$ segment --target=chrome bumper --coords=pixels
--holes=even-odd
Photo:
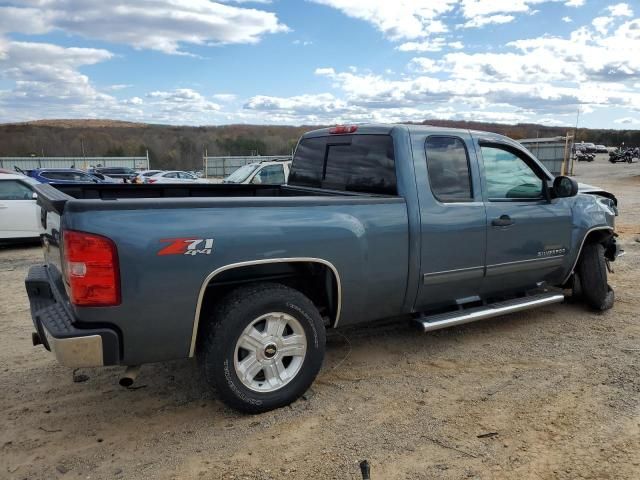
[[[47,344],[59,363],[64,366],[76,368],[83,367],[91,367],[104,366],[102,337],[99,335],[91,335],[78,337],[56,338],[43,326],[42,328]]]

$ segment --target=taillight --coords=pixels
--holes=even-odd
[[[330,128],[329,131],[330,134],[348,134],[356,132],[356,131],[358,127],[355,125],[337,125],[337,126]]]
[[[70,288],[70,299],[73,304],[79,306],[114,306],[120,304],[120,293],[118,260],[116,247],[113,241],[103,236],[75,231],[67,230],[63,232],[64,248],[64,272]]]
[[[153,184],[154,183],[158,180],[157,179],[153,179],[151,178],[147,180],[147,183]]]

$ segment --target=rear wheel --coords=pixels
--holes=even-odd
[[[614,292],[608,284],[607,277],[607,268],[604,253],[604,245],[597,243],[589,243],[584,245],[581,257],[577,267],[577,272],[579,279],[580,289],[582,297],[589,306],[597,310],[602,311],[612,308],[615,299]]]
[[[310,386],[320,369],[324,357],[325,341],[325,331],[322,319],[312,302],[300,292],[282,285],[265,283],[238,288],[221,301],[214,310],[198,350],[198,355],[208,381],[216,388],[221,399],[230,407],[247,413],[258,413],[285,406],[300,397]]]

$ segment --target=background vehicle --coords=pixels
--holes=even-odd
[[[578,161],[583,161],[592,162],[595,158],[595,154],[589,153],[584,152],[586,151],[577,150],[575,153],[575,159]]]
[[[30,238],[37,238],[40,234],[40,208],[36,203],[33,185],[40,183],[34,179],[17,173],[0,173],[0,240]]]
[[[147,177],[146,183],[152,184],[157,183],[199,183],[200,179],[189,173],[184,171],[162,171]]]
[[[306,133],[298,143],[287,185],[132,185],[38,186],[38,201],[45,212],[45,264],[31,267],[26,283],[36,329],[33,341],[51,347],[60,362],[69,366],[129,365],[122,383],[130,385],[139,364],[197,356],[207,379],[229,406],[247,412],[260,412],[286,405],[300,396],[312,383],[323,361],[326,329],[390,318],[410,318],[427,331],[563,301],[563,291],[579,276],[584,301],[597,311],[611,308],[615,297],[607,282],[607,265],[620,253],[613,234],[617,200],[611,194],[579,193],[578,183],[567,177],[555,177],[518,142],[490,133],[415,125],[338,126]]]
[[[92,171],[105,175],[114,179],[118,179],[122,182],[126,183],[130,182],[137,176],[137,172],[131,168],[121,167],[94,167]]]
[[[574,144],[574,149],[583,151],[587,153],[597,153],[597,148],[595,144],[586,142],[580,142],[582,143],[578,143]]]
[[[121,180],[117,180],[103,174],[95,171],[91,171],[90,174],[91,175],[101,180],[105,183],[121,183]]]
[[[241,167],[223,180],[223,183],[250,184],[270,184],[279,185],[287,183],[288,178],[291,166],[291,160],[285,160],[283,161],[267,161],[251,163]]]
[[[137,173],[137,175],[133,181],[135,183],[141,184],[144,183],[148,183],[148,178],[152,176],[163,172],[163,170],[145,170]]]
[[[632,148],[628,148],[624,149],[620,148],[615,151],[609,153],[609,161],[612,163],[619,163],[621,162],[632,163],[634,155],[634,151]]]
[[[42,183],[47,183],[66,184],[71,183],[75,184],[80,183],[108,183],[82,170],[72,169],[57,169],[41,168],[39,169],[29,170],[27,175]]]
[[[596,152],[599,153],[608,153],[608,150],[606,146],[602,145],[596,145]]]

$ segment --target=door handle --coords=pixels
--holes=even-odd
[[[492,220],[492,226],[504,227],[512,225],[515,222],[507,215],[503,215],[498,218]]]
[[[4,204],[0,204],[0,209],[7,209],[8,207],[8,205]]]

